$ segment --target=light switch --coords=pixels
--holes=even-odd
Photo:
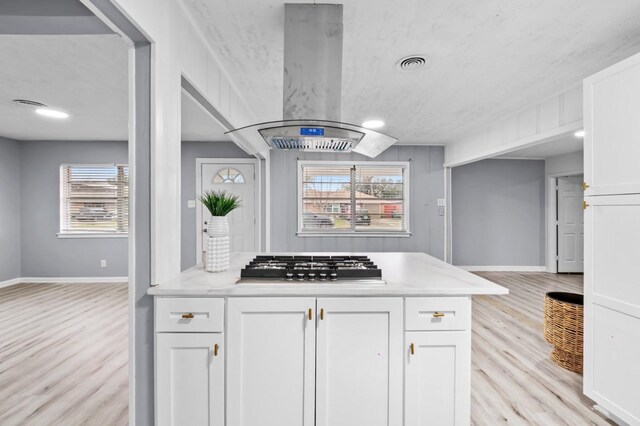
[[[444,208],[439,208],[438,211],[439,216],[444,216]]]
[[[438,199],[437,201],[437,205],[438,207],[442,207],[445,206],[445,201],[447,200],[443,199]]]
[[[188,200],[187,203],[187,207],[190,208],[195,208],[196,206],[196,201],[194,200]]]

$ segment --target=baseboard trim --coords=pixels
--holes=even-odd
[[[15,279],[11,279],[0,282],[0,288],[1,288],[13,285],[18,284],[21,282],[21,278],[13,278]]]
[[[480,266],[457,266],[460,268],[468,271],[477,272],[542,272],[546,272],[546,266],[488,266],[482,265]]]
[[[128,277],[21,277],[1,282],[0,283],[0,288],[13,285],[25,283],[62,283],[79,284],[102,283],[128,283]]]

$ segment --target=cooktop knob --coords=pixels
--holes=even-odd
[[[298,273],[297,276],[298,281],[303,281],[304,279],[304,275],[305,277],[304,273]]]
[[[308,277],[310,281],[314,281],[316,277],[316,274],[314,273],[310,273],[309,272]]]
[[[293,279],[293,273],[286,273],[286,278],[288,281],[292,281]]]
[[[337,273],[331,273],[330,276],[331,281],[337,281],[338,275],[337,277]]]
[[[325,273],[320,273],[319,275],[319,279],[322,281],[326,281],[327,277],[327,274]]]

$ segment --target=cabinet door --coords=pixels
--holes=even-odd
[[[314,421],[315,375],[315,298],[232,298],[228,300],[227,403],[227,424],[235,426],[261,426],[265,425],[292,426],[312,426]]]
[[[470,331],[457,331],[455,332],[406,332],[405,397],[405,426],[449,425],[453,426],[468,425],[470,420]]]
[[[402,422],[402,388],[403,302],[401,298],[323,298],[318,300],[317,378],[316,421],[317,426],[351,426],[356,425],[379,426],[400,426]]]
[[[156,350],[156,389],[157,395],[156,424],[160,426],[167,425],[179,426],[184,425],[211,425],[220,426],[224,425],[224,374],[223,335],[208,333],[157,333]]]
[[[584,121],[585,137],[584,142],[585,182],[590,185],[585,195],[598,195],[640,193],[640,121],[637,116],[640,109],[640,54],[631,57],[584,80]]]
[[[638,282],[640,275],[640,195],[590,197],[586,199],[588,206],[585,212],[585,303],[584,326],[584,393],[603,407],[623,420],[631,424],[640,424],[640,406],[637,399],[640,394],[640,308],[640,286]]]

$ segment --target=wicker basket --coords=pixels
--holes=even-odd
[[[573,293],[555,292],[550,292],[545,295],[544,308],[544,337],[553,347],[551,358],[557,365],[577,373],[583,373],[583,295]]]

